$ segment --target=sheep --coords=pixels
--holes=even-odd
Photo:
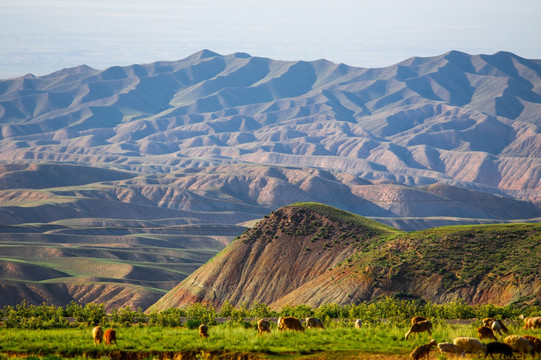
[[[409,335],[412,333],[418,333],[426,331],[431,335],[432,324],[429,320],[425,320],[411,325],[410,329],[409,329],[405,335],[405,338],[408,339]]]
[[[527,339],[530,343],[534,349],[534,351],[538,353],[539,354],[541,354],[541,339],[538,338],[533,336],[527,335],[523,335],[523,337]]]
[[[202,323],[199,327],[199,334],[201,338],[207,338],[209,337],[208,332],[208,326],[207,328],[206,324]]]
[[[465,355],[462,349],[456,345],[451,343],[443,342],[445,343],[438,343],[438,345],[437,345],[439,349],[441,354],[447,353],[455,355],[459,355],[462,357],[466,356]]]
[[[475,338],[471,337],[458,337],[453,340],[454,344],[461,348],[464,353],[472,353],[481,352],[486,355],[487,351],[487,347],[479,340]]]
[[[411,322],[412,326],[414,324],[422,321],[426,321],[427,319],[424,317],[416,315],[417,316],[412,317]]]
[[[113,329],[109,329],[104,332],[104,341],[106,345],[110,345],[114,342],[116,346],[117,344],[116,335],[116,331]]]
[[[533,356],[535,355],[535,351],[533,347],[530,343],[525,337],[518,335],[509,335],[503,339],[503,342],[507,344],[516,352],[520,353],[522,358],[524,359],[525,353],[529,353]]]
[[[288,330],[304,331],[304,328],[301,323],[299,319],[292,317],[281,317],[280,319],[279,317],[278,327],[280,331],[286,330],[290,329]]]
[[[491,358],[494,359],[493,353],[494,354],[500,354],[500,360],[503,354],[505,358],[512,358],[514,359],[512,348],[508,345],[504,343],[500,342],[491,342],[486,345],[487,349],[487,354],[486,352],[485,359],[490,353]]]
[[[524,329],[534,329],[541,328],[541,317],[530,317],[524,319]]]
[[[320,319],[312,317],[307,317],[305,321],[306,323],[306,328],[318,328],[325,329],[324,325],[323,324]]]
[[[92,335],[94,342],[95,345],[100,345],[103,339],[103,330],[101,326],[97,326],[92,329]]]
[[[270,333],[270,322],[264,319],[260,319],[257,324],[258,332],[260,335],[264,333],[265,332]]]
[[[494,334],[493,330],[490,327],[484,326],[477,328],[477,332],[481,340],[485,338],[487,338],[492,339],[496,341],[498,340]]]
[[[356,319],[354,326],[356,329],[360,329],[362,326],[362,320],[360,319]]]
[[[424,357],[428,360],[429,358],[429,353],[432,347],[437,345],[437,342],[433,339],[427,344],[416,347],[411,353],[410,356],[413,360],[418,360]]]
[[[493,331],[499,333],[497,334],[502,335],[502,331],[507,334],[509,332],[507,327],[504,324],[502,320],[495,320],[494,322],[493,320],[491,327]]]

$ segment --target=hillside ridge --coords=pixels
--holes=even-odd
[[[502,305],[540,301],[541,295],[538,290],[541,283],[539,264],[534,256],[526,261],[520,260],[525,250],[530,250],[533,255],[541,250],[541,228],[539,224],[478,225],[435,228],[411,233],[402,232],[383,224],[321,204],[300,203],[278,209],[263,219],[254,227],[247,230],[219,254],[189,276],[151,307],[149,311],[186,306],[194,302],[208,303],[218,308],[226,302],[235,305],[265,303],[276,309],[289,305],[305,304],[316,307],[326,303],[349,304],[374,300],[380,297],[406,294],[410,297],[438,303],[461,299],[469,303],[492,303]]]

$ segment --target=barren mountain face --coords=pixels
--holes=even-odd
[[[167,173],[188,166],[204,167],[212,164],[253,163],[316,168],[350,173],[369,181],[391,181],[407,185],[442,183],[508,195],[523,200],[540,200],[541,136],[541,61],[524,59],[509,53],[473,56],[455,51],[431,58],[413,58],[387,68],[364,69],[323,61],[277,61],[239,53],[223,56],[205,50],[179,61],[111,68],[101,71],[82,66],[39,77],[30,76],[0,81],[0,158],[5,161],[65,161],[126,169],[146,173]]]

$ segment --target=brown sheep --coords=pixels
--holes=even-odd
[[[113,341],[117,346],[116,334],[116,331],[112,329],[109,329],[104,332],[104,341],[106,345],[111,345]]]
[[[409,329],[405,335],[405,338],[408,339],[409,335],[412,333],[418,333],[426,331],[431,335],[432,324],[429,320],[425,320],[411,325],[410,329]]]
[[[299,319],[292,317],[280,317],[278,327],[280,331],[286,330],[290,329],[288,330],[304,331],[304,328],[301,323]]]
[[[104,336],[103,330],[101,326],[97,326],[92,329],[92,335],[94,342],[95,345],[100,345],[103,339],[103,334]]]
[[[493,330],[490,327],[484,326],[477,328],[477,332],[481,340],[486,338],[495,340],[496,341],[498,340],[494,334]]]
[[[411,321],[411,325],[412,325],[419,322],[428,320],[424,317],[416,315],[417,316],[412,317]]]
[[[264,319],[260,319],[257,324],[258,332],[260,335],[265,332],[270,333],[270,322]]]
[[[324,325],[323,324],[320,319],[312,317],[307,317],[305,321],[306,323],[306,328],[318,328],[325,329]]]
[[[465,355],[462,349],[458,346],[452,343],[449,343],[445,342],[443,343],[438,343],[438,345],[437,345],[439,349],[441,354],[445,354],[447,359],[447,354],[450,354],[455,357],[459,355],[462,357],[466,356]]]
[[[534,329],[541,328],[541,317],[531,317],[529,318],[525,318],[524,321],[524,329]]]
[[[199,326],[199,334],[201,338],[208,338],[208,328],[204,323]]]
[[[527,339],[529,341],[533,348],[536,353],[541,354],[541,339],[538,338],[533,336],[527,335],[523,335],[523,337]]]
[[[429,353],[432,347],[437,345],[436,341],[432,339],[428,344],[423,345],[419,346],[413,350],[410,356],[413,360],[418,360],[424,357],[428,360],[429,358]]]

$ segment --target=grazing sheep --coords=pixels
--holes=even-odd
[[[532,354],[532,358],[535,354],[535,351],[533,347],[530,343],[525,337],[518,335],[509,335],[503,339],[503,342],[510,346],[514,351],[520,353],[522,358],[524,359],[526,353]]]
[[[539,354],[541,354],[541,339],[538,338],[533,336],[527,335],[523,335],[523,337],[527,339],[530,343],[534,349],[534,351],[538,353]]]
[[[92,329],[92,335],[94,342],[95,345],[100,345],[103,339],[103,330],[101,326],[97,326]]]
[[[307,317],[305,321],[306,323],[306,328],[318,328],[325,329],[324,325],[323,324],[320,319],[312,317]]]
[[[534,329],[541,328],[541,317],[530,317],[524,319],[524,329]]]
[[[409,335],[412,333],[418,333],[426,331],[431,335],[432,324],[429,320],[425,320],[411,325],[410,329],[409,329],[405,335],[405,338],[408,339]]]
[[[116,346],[117,344],[116,335],[116,331],[113,329],[109,329],[104,332],[104,341],[106,345],[110,345],[114,342]]]
[[[475,338],[469,337],[458,337],[453,340],[454,344],[461,348],[464,353],[474,353],[481,352],[486,355],[487,351],[487,347],[479,340]]]
[[[416,315],[417,316],[412,317],[411,322],[412,325],[416,323],[423,322],[421,321],[425,321],[428,320],[424,317]]]
[[[199,326],[199,334],[201,338],[208,338],[208,327],[204,323]]]
[[[496,341],[498,340],[494,334],[493,330],[490,327],[484,326],[477,328],[477,332],[481,340],[485,338],[492,339]]]
[[[257,324],[258,332],[260,335],[265,332],[270,333],[270,322],[264,319],[260,319]]]
[[[502,355],[506,358],[513,358],[514,360],[513,352],[512,348],[508,345],[504,343],[500,342],[491,342],[486,345],[487,349],[487,354],[486,352],[485,359],[490,353],[491,358],[494,359],[493,353],[494,354],[500,354],[500,358],[501,360]]]
[[[487,317],[487,318],[482,319],[483,326],[491,327],[492,323],[496,320],[495,319],[491,317]]]
[[[362,320],[360,319],[356,319],[354,326],[356,329],[360,329],[362,326]]]
[[[304,328],[301,323],[299,319],[292,317],[280,317],[279,320],[278,327],[280,331],[287,330],[305,331],[304,330]]]
[[[448,353],[453,355],[454,356],[459,355],[463,357],[465,356],[465,355],[462,349],[456,345],[451,343],[443,342],[445,343],[438,343],[438,345],[437,345],[439,349],[441,354]]]
[[[413,360],[418,360],[424,357],[428,360],[429,358],[429,353],[432,347],[437,345],[436,341],[432,339],[428,344],[423,345],[419,346],[413,350],[410,356]]]
[[[493,331],[499,333],[497,334],[502,335],[502,331],[503,332],[507,334],[509,332],[507,327],[504,324],[502,320],[496,320],[492,323],[491,327]]]

